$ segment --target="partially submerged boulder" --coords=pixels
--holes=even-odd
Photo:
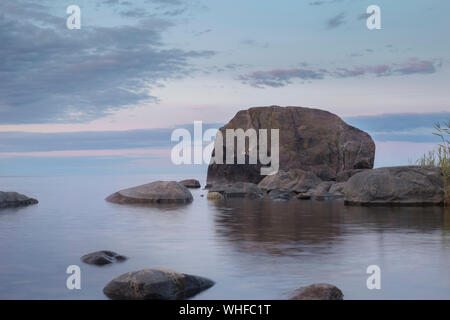
[[[130,272],[122,275],[114,279],[106,285],[103,291],[105,295],[112,299],[127,300],[173,300],[189,298],[213,286],[214,282],[209,279],[193,275],[185,274],[166,269],[147,269],[134,272]]]
[[[444,189],[441,169],[436,167],[408,166],[399,166],[395,167],[387,167],[370,170],[366,170],[358,173],[351,177],[347,182],[344,189],[345,197],[345,204],[350,205],[399,205],[403,206],[438,205],[443,205],[444,199]]]
[[[16,192],[6,192],[0,191],[0,209],[3,208],[10,208],[26,206],[36,204],[38,203],[38,200],[31,198],[28,197],[22,194],[20,194]]]
[[[274,190],[278,190],[289,191],[297,193],[305,193],[318,186],[322,181],[321,179],[317,177],[314,173],[301,170],[297,169],[288,171],[280,170],[275,175],[266,176],[258,185],[261,189],[267,192]]]
[[[292,198],[297,195],[294,192],[281,190],[275,189],[276,190],[271,190],[268,194],[269,198],[274,201],[287,201],[292,199]]]
[[[255,129],[259,135],[258,129],[279,129],[279,169],[286,171],[298,169],[313,173],[322,180],[336,180],[337,175],[343,171],[355,169],[369,169],[373,167],[375,150],[375,145],[369,134],[347,124],[338,116],[324,110],[300,107],[290,107],[271,106],[267,107],[258,107],[240,111],[224,126],[220,130],[223,137],[224,159],[226,154],[226,129]],[[266,177],[260,174],[261,163],[253,164],[236,164],[236,144],[234,148],[235,158],[234,164],[210,164],[208,168],[207,185],[213,185],[219,183],[249,182],[257,184]],[[248,153],[248,145],[245,151]]]
[[[105,250],[102,251],[98,251],[87,254],[82,256],[81,260],[85,263],[93,265],[101,266],[117,262],[122,262],[128,259],[124,256],[111,251]]]
[[[119,191],[109,196],[106,200],[110,202],[122,204],[135,204],[158,203],[188,203],[193,201],[193,197],[190,191],[186,187],[179,183],[174,181],[157,181],[151,183]]]
[[[224,199],[224,197],[221,193],[217,192],[209,192],[207,195],[207,199],[210,200],[220,200]]]
[[[200,188],[201,186],[200,182],[198,180],[194,179],[186,179],[188,180],[183,180],[178,182],[188,188]]]
[[[218,184],[211,187],[209,191],[211,193],[216,192],[220,194],[226,198],[239,197],[255,199],[256,198],[263,198],[263,192],[256,184],[243,182],[238,182],[231,184]]]
[[[343,300],[343,294],[341,290],[335,286],[330,284],[324,283],[317,283],[319,284],[314,284],[306,287],[302,287],[296,290],[291,300]]]

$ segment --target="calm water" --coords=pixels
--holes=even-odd
[[[230,200],[220,203],[206,201],[206,190],[193,190],[194,203],[179,207],[154,207],[117,205],[105,202],[104,198],[117,190],[161,179],[171,180],[175,177],[138,176],[42,177],[9,177],[0,179],[0,190],[13,190],[38,198],[41,202],[36,206],[0,211],[0,299],[106,299],[101,290],[107,282],[120,274],[145,268],[163,267],[208,277],[216,281],[215,286],[195,297],[195,299],[285,299],[296,288],[318,282],[329,282],[341,288],[347,299],[408,299],[425,298],[450,299],[450,211],[439,208],[367,208],[345,207],[341,201],[318,202],[310,201],[273,202],[262,200]],[[101,249],[109,249],[130,257],[126,262],[104,267],[88,266],[78,259],[84,254]],[[80,265],[82,273],[82,290],[66,290],[66,267],[73,264]],[[379,265],[382,271],[381,290],[367,290],[366,285],[366,267],[373,264]]]

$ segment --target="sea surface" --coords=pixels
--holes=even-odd
[[[204,189],[193,190],[194,203],[180,206],[130,206],[109,203],[103,200],[114,191],[158,180],[176,180],[188,177],[177,176],[135,175],[105,176],[0,177],[0,190],[14,190],[36,198],[40,201],[38,205],[15,209],[0,210],[0,299],[106,299],[102,292],[103,287],[113,278],[126,272],[160,267],[211,278],[217,284],[198,295],[193,299],[286,299],[299,287],[319,282],[328,282],[339,287],[347,299],[450,299],[450,211],[440,207],[410,208],[388,207],[347,207],[340,201],[308,201],[273,202],[269,200],[254,200],[232,199],[220,202],[208,201]],[[79,260],[81,256],[90,252],[105,249],[130,257],[126,262],[100,267],[86,265]],[[78,265],[81,269],[81,290],[66,289],[66,270],[69,265]],[[369,265],[378,265],[381,270],[381,290],[368,290],[366,283],[369,276],[366,272]],[[204,185],[205,176],[188,176],[199,179]]]

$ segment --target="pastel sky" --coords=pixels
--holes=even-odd
[[[437,139],[431,134],[433,122],[450,120],[449,64],[450,43],[448,39],[450,2],[445,0],[370,0],[284,0],[239,0],[69,0],[0,0],[0,175],[118,172],[134,173],[166,170],[171,146],[170,133],[176,127],[188,127],[196,120],[218,127],[232,118],[239,109],[267,105],[311,106],[335,113],[351,124],[369,132],[377,143],[377,166],[403,164],[436,145]],[[368,30],[366,8],[374,3],[381,8],[381,30]],[[69,30],[66,26],[68,5],[78,5],[81,9],[81,30]]]

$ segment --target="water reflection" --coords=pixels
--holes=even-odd
[[[293,255],[302,254],[306,251],[320,253],[331,251],[332,247],[342,242],[346,236],[353,234],[377,233],[381,235],[388,232],[401,233],[423,233],[442,232],[443,241],[447,243],[449,239],[450,229],[450,211],[441,207],[359,207],[345,206],[341,200],[331,201],[302,201],[274,202],[267,199],[260,200],[228,199],[220,202],[214,202],[210,204],[216,208],[215,223],[217,234],[233,244],[238,250],[252,252],[263,251],[270,254],[281,255]]]

